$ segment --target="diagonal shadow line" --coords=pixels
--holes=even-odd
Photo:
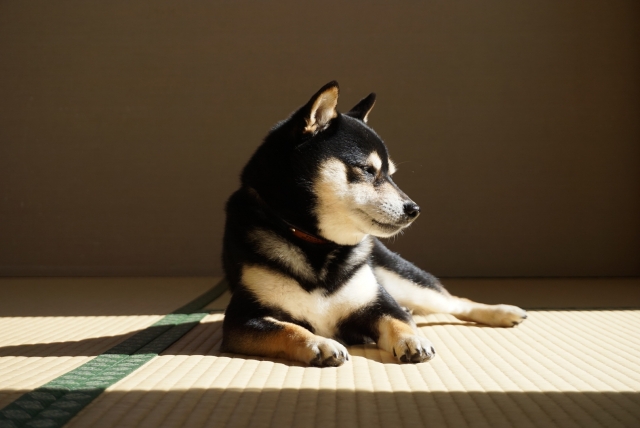
[[[26,426],[44,426],[59,427],[65,424],[80,410],[99,395],[109,386],[127,376],[152,359],[198,324],[207,313],[196,313],[194,314],[172,314],[150,327],[137,333],[83,365],[20,397],[0,411],[0,427],[4,421],[17,427]]]
[[[185,305],[193,304],[193,300],[175,311],[178,304],[182,305],[204,290],[210,291],[220,282],[209,277],[203,278],[109,278],[10,278],[0,302],[0,320],[7,318],[89,317],[103,317],[149,315],[162,315],[173,311],[187,313],[189,308]],[[206,295],[202,295],[198,304],[207,299]]]
[[[154,324],[144,329],[119,335],[115,335],[84,339],[75,341],[68,341],[44,343],[4,346],[0,347],[0,356],[48,357],[69,356],[96,356],[102,354],[113,354],[126,353],[130,349],[136,348],[136,344],[149,342],[153,338],[158,337],[174,325],[188,323],[178,316],[198,313],[200,319],[207,314],[199,310],[222,295],[229,286],[224,278],[216,286],[184,305]],[[197,322],[190,327],[195,326]]]
[[[172,325],[153,325],[144,329],[119,335],[90,338],[80,340],[5,346],[0,347],[0,357],[61,357],[96,356],[104,354],[130,354],[129,350],[147,343],[180,324],[180,332],[184,334],[200,323],[195,321],[182,321]],[[222,321],[206,322],[206,328],[210,328],[212,333],[220,329]],[[209,313],[203,312],[198,314],[205,316]]]
[[[0,427],[61,427],[98,396],[109,386],[129,375],[163,351],[197,325],[208,313],[204,311],[189,313],[198,310],[224,292],[227,286],[226,282],[222,280],[217,286],[166,316],[151,326],[134,334],[88,362],[21,396],[0,410]]]
[[[128,375],[152,359],[198,324],[207,313],[196,311],[224,292],[224,286],[215,290],[211,290],[188,304],[176,310],[145,330],[139,331],[89,362],[22,396],[4,408],[0,410],[0,426],[6,425],[14,427],[33,426],[61,427],[109,386]],[[208,328],[220,328],[212,325]]]

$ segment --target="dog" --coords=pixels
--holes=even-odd
[[[251,158],[241,174],[241,187],[228,199],[223,244],[223,266],[232,294],[223,323],[222,352],[292,360],[315,366],[339,366],[350,359],[346,346],[373,342],[403,363],[420,363],[433,359],[436,352],[431,342],[418,333],[411,314],[446,313],[463,320],[499,327],[513,327],[528,317],[523,309],[508,305],[485,305],[451,295],[433,275],[425,272],[386,248],[378,238],[391,237],[407,227],[418,217],[421,208],[391,180],[396,168],[383,141],[366,123],[377,97],[372,92],[344,115],[337,110],[339,91],[338,83],[334,81],[322,87],[308,102],[271,130]]]

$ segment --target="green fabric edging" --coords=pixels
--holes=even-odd
[[[155,357],[197,325],[208,314],[201,309],[222,294],[228,287],[224,279],[213,288],[182,307],[88,362],[25,394],[0,410],[0,428],[54,428],[61,427],[101,394],[105,389],[124,378]]]
[[[177,309],[172,312],[174,314],[186,314],[198,311],[222,295],[228,288],[228,283],[225,277],[218,284],[211,289],[206,292],[185,305]]]

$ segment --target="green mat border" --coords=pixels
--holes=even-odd
[[[88,362],[21,396],[0,410],[0,428],[58,428],[64,425],[109,387],[127,376],[155,357],[183,336],[200,322],[209,313],[202,310],[205,306],[222,295],[228,288],[227,280],[223,279],[214,287],[185,305],[175,310],[147,328],[142,330]]]

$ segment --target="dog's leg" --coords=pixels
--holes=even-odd
[[[436,278],[413,265],[389,250],[376,240],[373,252],[374,272],[380,284],[397,300],[399,304],[408,308],[418,314],[431,313],[445,313],[454,315],[458,319],[475,322],[497,327],[511,327],[517,325],[527,318],[526,311],[516,306],[500,304],[496,305],[487,305],[451,295],[439,282]]]
[[[435,350],[431,342],[419,334],[410,314],[403,309],[398,304],[381,286],[380,291],[376,300],[366,307],[361,309],[340,323],[339,337],[347,343],[358,343],[357,336],[370,338],[374,340],[379,348],[387,351],[395,356],[400,362],[413,363],[425,362],[435,357]]]
[[[401,305],[405,306],[417,314],[440,313],[450,314],[461,320],[474,322],[496,327],[512,327],[527,319],[526,311],[516,306],[502,304],[494,305],[483,304],[449,294],[446,290],[438,291],[415,283],[392,272],[376,269],[376,276],[387,290]]]
[[[418,363],[431,360],[435,355],[435,350],[430,341],[425,338],[418,335],[414,328],[406,322],[390,316],[383,316],[376,325],[379,335],[377,346],[393,354],[399,361],[404,362]]]
[[[270,317],[251,319],[239,323],[231,318],[225,320],[223,327],[223,338],[221,349],[224,352],[236,353],[274,358],[280,358],[302,362],[314,366],[340,366],[350,358],[345,347],[336,341],[313,334],[308,330],[294,323],[279,321]]]

